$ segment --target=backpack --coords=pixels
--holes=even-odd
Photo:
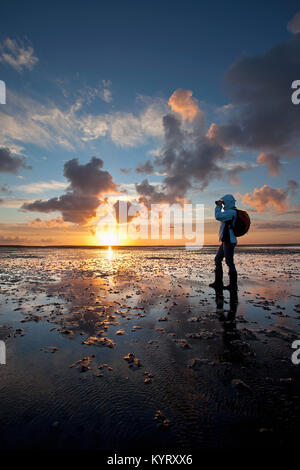
[[[251,221],[249,216],[247,212],[243,210],[236,209],[237,215],[236,220],[234,226],[232,226],[233,231],[235,236],[238,237],[245,235],[248,231],[250,227]]]

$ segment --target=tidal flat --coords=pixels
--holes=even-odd
[[[300,246],[279,247],[238,246],[236,250],[236,264],[239,275],[238,299],[226,291],[221,294],[208,287],[213,278],[215,246],[193,251],[180,247],[91,249],[79,248],[40,248],[0,247],[0,338],[6,345],[6,365],[0,365],[0,450],[94,450],[124,452],[148,451],[169,452],[173,450],[190,453],[205,449],[262,448],[292,447],[296,445],[300,426],[300,366],[292,362],[292,343],[300,338]]]

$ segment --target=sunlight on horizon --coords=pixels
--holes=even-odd
[[[115,230],[106,230],[104,231],[96,231],[96,237],[102,245],[105,245],[111,248],[111,246],[120,244],[120,239],[118,235]]]

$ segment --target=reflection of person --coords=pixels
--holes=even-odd
[[[235,199],[231,194],[227,194],[220,200],[216,201],[215,214],[215,219],[221,222],[220,231],[219,233],[221,244],[215,258],[215,281],[209,285],[216,289],[221,289],[226,288],[230,290],[237,290],[237,273],[234,262],[234,251],[237,241],[233,229],[236,220],[237,214],[235,206]],[[229,276],[230,282],[228,286],[224,287],[223,284],[223,273],[222,262],[224,258],[229,269]]]
[[[223,344],[224,348],[220,355],[220,360],[225,362],[240,363],[244,361],[244,357],[240,342],[241,336],[240,332],[237,328],[236,321],[236,316],[238,301],[237,291],[230,290],[230,310],[223,310],[224,304],[224,299],[222,291],[216,290],[216,302],[217,310],[219,310],[218,316],[221,324],[223,328]]]

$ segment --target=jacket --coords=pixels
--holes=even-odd
[[[232,225],[234,226],[236,220],[237,214],[235,208],[235,204],[236,200],[231,194],[227,194],[221,199],[224,203],[224,209],[222,212],[222,206],[215,206],[215,219],[221,222],[219,236],[220,241],[222,241],[223,234],[225,227],[225,222],[232,221]],[[232,228],[229,227],[230,241],[232,243],[237,243],[237,240],[233,232]]]

